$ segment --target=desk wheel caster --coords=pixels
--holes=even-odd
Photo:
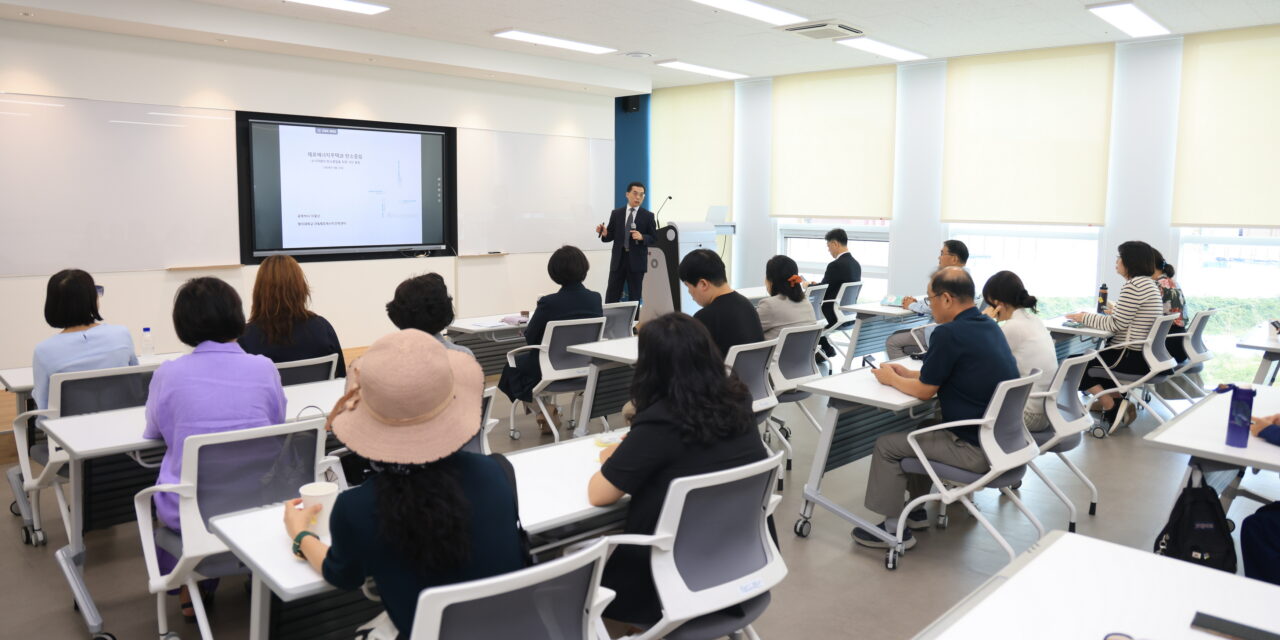
[[[886,570],[894,570],[898,567],[899,555],[897,549],[889,549],[886,554],[885,563]]]
[[[10,502],[9,509],[12,515],[17,516],[21,516],[21,511],[18,504],[16,500]]]
[[[509,433],[509,438],[512,440],[519,440],[521,436],[521,432],[512,429]]]
[[[785,439],[790,440],[792,435],[790,428],[785,426],[780,426],[779,431]]]
[[[117,640],[116,636],[110,633],[106,632],[100,632],[92,636],[92,640]]]
[[[936,527],[939,529],[944,529],[948,527],[949,521],[949,517],[945,514],[939,514],[936,521]]]
[[[23,544],[35,547],[47,545],[47,538],[46,533],[42,530],[36,530],[29,526],[24,526],[21,530],[21,537]]]
[[[159,637],[159,640],[181,640],[179,635],[175,632],[167,632]]]
[[[812,526],[811,521],[802,518],[797,520],[793,528],[794,533],[799,537],[804,538],[808,537],[810,535]]]
[[[1090,432],[1092,436],[1098,439],[1102,439],[1106,437],[1107,432],[1105,428],[1101,426],[1094,426]]]

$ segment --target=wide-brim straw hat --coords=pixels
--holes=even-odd
[[[373,461],[397,464],[422,464],[441,459],[461,449],[480,429],[482,395],[484,382],[482,369],[473,356],[447,348],[433,335],[414,329],[407,329],[384,336],[373,343],[362,357],[353,362],[348,373],[346,392],[330,414],[329,422],[337,438],[356,454]]]

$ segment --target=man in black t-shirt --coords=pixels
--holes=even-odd
[[[707,249],[699,249],[689,253],[679,264],[679,276],[694,300],[702,308],[693,316],[705,325],[724,357],[733,346],[758,342],[765,340],[757,311],[750,301],[728,285],[724,263],[716,253]]]

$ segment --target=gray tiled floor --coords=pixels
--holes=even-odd
[[[921,532],[919,544],[905,556],[897,572],[883,569],[883,552],[857,548],[849,539],[849,527],[838,517],[818,509],[810,538],[800,540],[791,532],[816,437],[799,412],[785,405],[778,413],[790,422],[797,455],[777,517],[783,553],[790,572],[756,629],[765,638],[818,638],[823,637],[910,638],[1006,563],[1005,553],[961,507],[954,506],[947,530]],[[1080,533],[1147,550],[1166,519],[1186,457],[1155,450],[1140,439],[1156,425],[1152,418],[1143,415],[1135,425],[1102,442],[1091,438],[1069,456],[1094,480],[1102,493],[1097,516],[1080,515]],[[49,546],[28,548],[19,544],[19,518],[0,518],[0,572],[9,582],[0,604],[0,638],[88,638],[78,615],[73,611],[70,592],[53,560],[53,550],[66,543],[59,519],[48,522]],[[106,629],[121,639],[155,638],[155,600],[147,591],[136,526],[123,525],[86,536],[89,552],[88,582],[106,621]],[[227,581],[219,591],[212,621],[216,637],[247,638],[248,600],[238,579]],[[996,492],[983,492],[976,502],[1019,553],[1033,541],[1035,529]],[[868,515],[860,506],[868,469],[864,460],[829,474],[823,492],[856,512]],[[1019,494],[1048,528],[1066,528],[1066,508],[1035,478],[1029,477]],[[1045,458],[1040,466],[1082,507],[1087,510],[1087,492],[1056,459]],[[510,442],[502,425],[491,434],[494,448],[502,451],[543,444],[530,417],[518,418],[524,438]],[[1250,476],[1245,485],[1280,497],[1280,484],[1273,475]],[[186,639],[199,636],[194,626],[179,622],[175,599],[170,599],[171,620]],[[1258,505],[1240,499],[1229,515],[1238,522]],[[1068,594],[1086,606],[1089,598],[1124,597],[1101,589],[1095,594]],[[505,418],[508,403],[500,396],[493,415]],[[53,512],[52,495],[48,496],[47,513]]]

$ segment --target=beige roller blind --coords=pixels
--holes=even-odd
[[[732,206],[734,115],[735,90],[732,82],[654,90],[651,98],[650,151],[651,181],[646,207],[656,211],[668,195],[674,197],[662,211],[661,220],[704,220],[709,206]]]
[[[891,218],[892,212],[896,94],[896,66],[883,66],[877,67],[783,76],[773,79],[771,216],[787,217]]]
[[[1184,38],[1181,89],[1172,220],[1175,225],[1210,226],[1280,226],[1280,26],[1274,26],[1189,35]]]
[[[1074,225],[1101,224],[1105,221],[1114,49],[1112,43],[960,58],[948,60],[945,120],[942,219],[949,222],[1036,223]]]

